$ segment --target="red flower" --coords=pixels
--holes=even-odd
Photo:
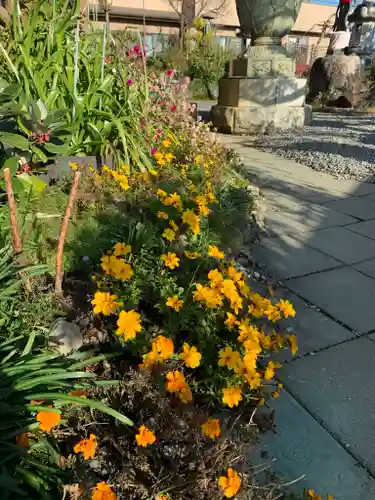
[[[105,56],[105,63],[107,63],[107,64],[111,63],[111,57],[107,56],[106,58]]]
[[[176,111],[177,110],[177,106],[176,105],[172,105],[171,107],[171,111]]]

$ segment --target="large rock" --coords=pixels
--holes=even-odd
[[[309,92],[307,98],[307,102],[311,102],[319,96],[323,96],[328,105],[342,107],[357,107],[361,102],[364,93],[361,69],[361,60],[356,54],[347,55],[341,52],[316,59],[311,69],[309,79]]]

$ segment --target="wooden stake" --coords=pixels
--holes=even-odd
[[[63,292],[62,288],[63,276],[63,255],[64,245],[66,237],[69,221],[73,207],[76,196],[79,180],[81,173],[79,170],[75,170],[73,182],[61,227],[59,236],[57,253],[56,260],[56,270],[55,289],[55,293],[61,296]]]
[[[12,235],[13,247],[16,254],[20,254],[22,251],[22,244],[18,226],[16,207],[12,185],[10,172],[9,168],[5,168],[3,172],[6,185],[6,189],[8,200],[10,212],[11,229]]]

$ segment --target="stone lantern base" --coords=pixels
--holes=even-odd
[[[218,130],[225,133],[254,135],[271,133],[275,131],[299,128],[311,122],[312,115],[310,106],[305,106],[306,80],[285,76],[278,76],[274,77],[231,77],[222,79],[219,84],[219,92],[218,105],[211,107],[211,121]]]

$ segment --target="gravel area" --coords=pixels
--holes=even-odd
[[[375,183],[375,115],[343,112],[330,114],[315,112],[312,126],[306,126],[302,130],[263,136],[255,139],[254,146],[260,150],[276,154],[310,167],[318,171],[325,172],[339,179],[350,179]]]

